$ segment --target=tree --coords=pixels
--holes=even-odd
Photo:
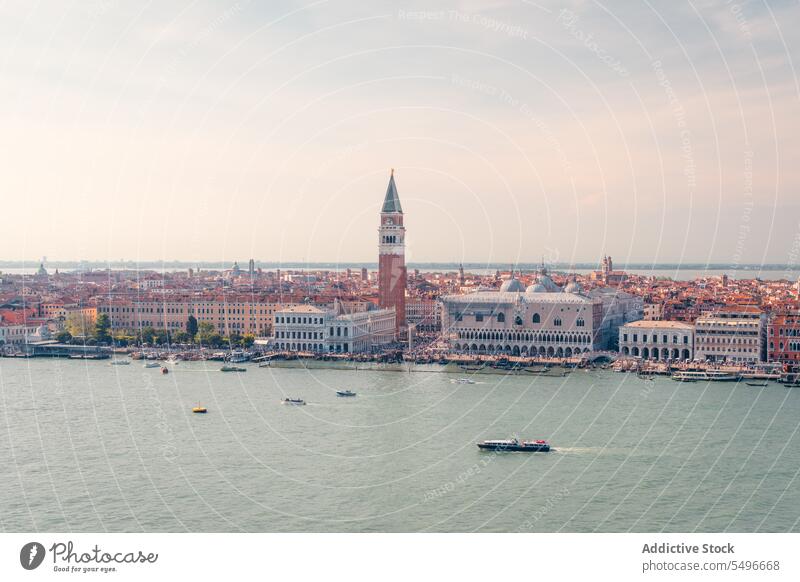
[[[74,337],[83,337],[88,336],[92,326],[91,318],[77,309],[69,312],[66,317],[65,326],[67,331]]]
[[[251,347],[254,343],[255,339],[255,336],[251,334],[246,334],[242,337],[241,341],[241,345],[246,348],[247,348]]]
[[[185,331],[177,331],[172,334],[172,338],[175,343],[180,344],[184,344],[189,343],[192,339],[191,335]]]
[[[157,333],[154,328],[150,327],[144,327],[140,332],[139,337],[141,343],[147,343],[153,345],[156,343]]]
[[[93,337],[99,343],[109,343],[111,340],[110,329],[111,325],[109,315],[102,313],[97,316],[94,328]]]
[[[189,315],[186,326],[186,330],[189,335],[193,338],[198,332],[198,321],[193,315]]]
[[[73,336],[69,332],[65,330],[58,333],[55,337],[56,340],[61,343],[69,343],[72,339]]]
[[[196,341],[202,344],[211,345],[211,337],[215,335],[217,336],[220,334],[216,334],[214,326],[209,322],[200,322],[198,326],[198,332],[196,336]]]

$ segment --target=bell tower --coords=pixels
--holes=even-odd
[[[382,308],[394,307],[396,314],[396,332],[399,336],[405,329],[405,299],[407,272],[405,262],[405,228],[403,224],[403,213],[394,179],[394,170],[392,169],[385,197],[380,215],[379,238],[379,303]]]

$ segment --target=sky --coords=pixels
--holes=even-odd
[[[378,214],[392,167],[405,214],[408,261],[502,264],[539,261],[592,262],[609,253],[617,262],[800,264],[800,54],[800,7],[796,1],[549,1],[461,0],[438,2],[331,1],[40,1],[5,0],[0,7],[0,260],[126,260],[367,262],[376,260]]]

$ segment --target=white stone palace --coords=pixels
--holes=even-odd
[[[513,277],[503,282],[500,290],[481,290],[465,295],[451,295],[443,297],[442,330],[451,350],[457,352],[530,356],[570,357],[604,347],[603,321],[604,303],[603,298],[586,296],[577,282],[571,281],[563,289],[554,283],[544,268],[538,274],[537,281],[526,289],[519,280]]]

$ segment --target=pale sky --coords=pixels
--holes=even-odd
[[[607,252],[618,262],[800,263],[800,89],[798,85],[800,9],[795,1],[574,2],[467,0],[445,2],[321,1],[220,2],[206,1],[129,2],[124,0],[12,2],[0,3],[0,192],[2,196],[1,259],[173,260],[375,261],[378,213],[392,166],[406,217],[409,262],[477,262],[594,261]]]

